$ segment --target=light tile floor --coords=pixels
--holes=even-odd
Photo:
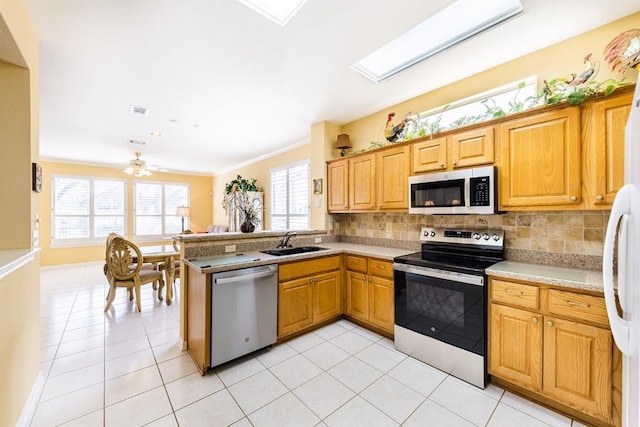
[[[181,352],[179,341],[179,291],[171,307],[159,302],[151,286],[143,286],[142,313],[137,313],[125,290],[120,288],[111,309],[103,314],[107,286],[100,262],[41,269],[41,368],[46,380],[31,426],[230,426],[439,426],[517,426],[577,426],[581,424],[491,385],[481,390],[396,351],[392,341],[343,320],[285,343],[224,365],[201,377],[187,352]]]

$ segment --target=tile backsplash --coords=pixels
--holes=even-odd
[[[497,215],[412,215],[404,213],[332,214],[333,232],[339,240],[357,243],[365,243],[419,250],[419,229],[424,226],[440,228],[453,227],[471,229],[502,229],[505,233],[506,258],[509,260],[596,270],[600,269],[605,231],[610,211],[573,211],[513,212]]]

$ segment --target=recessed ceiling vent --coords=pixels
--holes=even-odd
[[[138,140],[130,139],[127,141],[131,144],[137,145],[141,145],[143,146],[147,144],[147,142]]]
[[[130,113],[136,115],[147,116],[149,111],[147,108],[140,106],[131,105],[130,108]]]

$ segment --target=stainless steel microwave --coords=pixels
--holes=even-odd
[[[448,172],[431,173],[409,177],[409,197],[410,203],[409,214],[493,214],[497,212],[496,171],[495,166],[486,166],[452,171]]]

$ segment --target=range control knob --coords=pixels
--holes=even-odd
[[[432,238],[433,237],[436,235],[435,231],[432,230],[429,234]]]
[[[477,240],[479,240],[481,237],[482,236],[478,233],[474,233],[473,238]]]
[[[490,238],[489,234],[485,233],[484,233],[482,237],[485,240],[489,240]]]
[[[500,236],[496,234],[492,234],[494,235],[492,237],[494,241],[498,241],[500,240]]]

